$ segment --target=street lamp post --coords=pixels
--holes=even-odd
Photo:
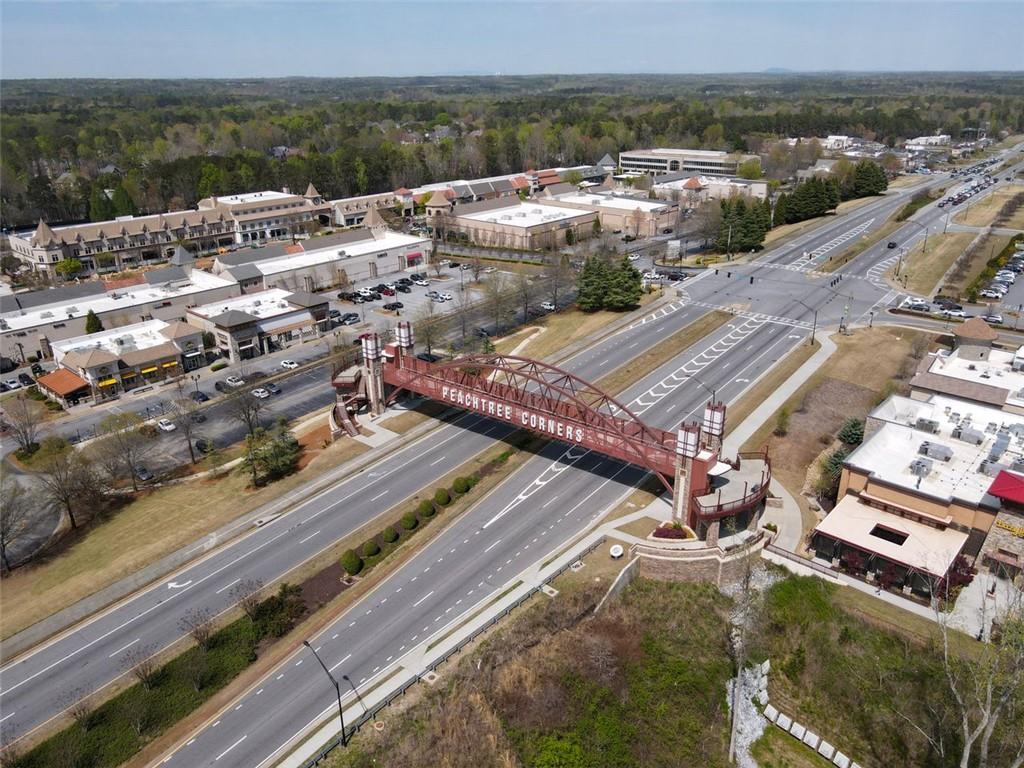
[[[200,374],[193,374],[188,378],[194,383],[195,390],[198,394],[199,391],[199,386]]]
[[[813,317],[811,333],[809,344],[813,346],[815,342],[815,337],[818,309],[811,307],[799,299],[794,299],[808,310],[813,312]]]
[[[343,710],[340,692],[340,685],[336,679],[311,645],[308,640],[303,640],[303,644],[311,651],[323,669],[328,678],[335,688],[341,728],[341,744],[343,747],[347,746],[347,738],[343,714]]]

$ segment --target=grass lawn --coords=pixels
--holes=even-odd
[[[938,288],[939,282],[954,262],[964,251],[976,236],[974,232],[948,232],[944,234],[933,235],[928,238],[928,252],[922,251],[923,241],[916,244],[903,259],[901,275],[907,277],[906,289],[920,295],[929,295]],[[895,277],[895,265],[887,274],[891,277]]]
[[[767,445],[772,458],[773,474],[797,500],[803,513],[805,530],[814,524],[815,519],[801,493],[810,468],[818,455],[829,443],[844,420],[851,416],[863,416],[888,392],[893,391],[900,379],[909,375],[912,370],[910,354],[920,333],[902,328],[877,327],[857,329],[851,336],[833,336],[838,349],[783,405],[790,413],[789,428],[784,436],[773,435],[778,411],[747,440],[741,451],[758,451]]]
[[[1024,192],[1024,184],[1012,184],[992,192],[982,199],[975,202],[970,202],[969,207],[959,212],[953,219],[954,223],[958,224],[983,227],[992,224],[1003,205],[1011,198],[1018,194]],[[1008,222],[998,226],[1017,229],[1024,229],[1024,205],[1011,216]]]
[[[769,724],[761,738],[752,745],[751,753],[757,761],[760,768],[828,768],[831,764],[809,747],[783,731],[775,725]]]
[[[723,325],[733,317],[730,313],[719,310],[713,310],[695,320],[667,338],[656,346],[635,357],[625,364],[594,382],[595,386],[613,394],[621,391],[675,357],[707,335]]]
[[[1,635],[5,638],[107,586],[261,505],[282,497],[326,471],[354,458],[367,449],[366,445],[343,439],[325,448],[309,448],[310,452],[318,452],[306,468],[291,476],[254,491],[247,488],[248,476],[236,470],[215,479],[204,479],[172,485],[141,493],[133,500],[104,519],[96,521],[56,552],[14,572],[4,580],[2,596],[3,623]]]

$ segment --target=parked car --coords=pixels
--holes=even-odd
[[[360,315],[356,313],[346,313],[341,320],[341,324],[346,325],[352,325],[360,323]]]
[[[439,294],[433,297],[431,297],[431,301],[435,303],[445,303],[446,299],[445,300],[444,296]]]
[[[492,267],[487,267],[483,269],[483,273],[485,274],[489,274],[493,273],[497,271],[496,267],[490,266]]]
[[[199,390],[194,390],[190,395],[191,399],[197,403],[206,402],[209,400],[209,396],[203,392]]]
[[[404,307],[403,303],[398,301],[393,301],[395,302],[390,302],[383,305],[383,309],[386,311],[396,311],[401,309]]]
[[[980,296],[986,298],[995,299],[997,300],[1002,298],[1005,294],[999,291],[990,288],[986,288],[978,292]]]
[[[176,425],[170,420],[165,418],[161,419],[157,422],[157,427],[160,431],[169,433],[176,430]]]
[[[23,372],[18,374],[18,380],[23,386],[28,387],[35,385],[35,381],[28,373]]]
[[[199,452],[204,454],[212,452],[214,450],[215,446],[214,442],[210,439],[204,438],[200,438],[195,441],[195,447]]]
[[[436,298],[440,295],[439,292],[435,291],[436,290],[432,290],[425,293],[426,297],[432,299]]]
[[[628,235],[623,236],[622,239],[623,242],[632,242],[636,240],[637,239],[635,236],[626,234]]]
[[[553,302],[549,301],[545,301],[541,303],[541,308],[548,312],[552,312],[556,310],[556,306]]]
[[[365,298],[366,301],[378,301],[382,299],[382,294],[378,292],[374,291]]]
[[[147,482],[153,479],[153,475],[145,466],[141,466],[136,468],[135,472],[137,479],[143,482]]]
[[[207,418],[202,412],[196,411],[190,414],[190,420],[194,423],[202,423],[206,422]]]
[[[468,264],[460,264],[459,267],[460,271],[468,271],[472,269],[472,265]],[[453,267],[456,265],[452,265]]]
[[[444,292],[439,295],[446,301],[453,301],[453,295],[449,292]]]
[[[245,384],[245,380],[237,375],[230,375],[225,379],[225,383],[234,388],[240,387]]]
[[[399,285],[404,285],[409,286],[413,284],[413,279],[408,277],[402,277],[395,281],[396,286]]]
[[[290,359],[282,360],[280,364],[282,368],[290,370],[298,369],[299,365],[298,363]]]
[[[228,392],[231,388],[223,381],[219,381],[214,384],[215,391],[223,393]]]
[[[437,362],[442,359],[438,356],[430,353],[424,352],[416,354],[416,358],[422,361],[433,363]]]
[[[475,335],[480,338],[490,338],[490,333],[484,328],[480,327],[475,329]]]
[[[268,382],[262,387],[272,395],[277,395],[281,394],[282,390],[278,384],[272,382]]]
[[[45,370],[42,365],[38,363],[32,363],[31,368],[32,373],[37,377],[44,374]]]
[[[946,309],[940,311],[939,314],[949,318],[958,318],[965,319],[969,316],[961,309]]]
[[[420,277],[414,281],[416,285],[421,286],[429,286],[430,284],[426,278]]]
[[[3,380],[3,384],[10,390],[20,389],[22,385],[16,378]]]
[[[629,261],[633,262],[637,261],[641,258],[639,254],[635,253],[631,253],[627,257]]]
[[[251,391],[252,396],[258,399],[265,399],[270,397],[270,393],[265,387],[259,387],[252,390]]]
[[[395,290],[398,292],[407,293],[411,293],[412,288],[408,285],[403,283],[399,283],[401,284],[396,285]]]
[[[988,315],[984,315],[982,318],[985,322],[994,325],[999,325],[1003,324],[1003,317],[999,314],[990,314]]]
[[[394,288],[389,288],[385,287],[381,292],[382,295],[392,297],[396,295],[396,292]]]

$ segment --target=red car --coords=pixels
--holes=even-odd
[[[395,290],[390,288],[386,287],[382,289],[381,293],[388,296],[395,296],[396,294]]]

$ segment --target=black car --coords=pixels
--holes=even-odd
[[[209,400],[209,396],[201,391],[197,390],[190,393],[190,398],[196,402],[205,402]]]
[[[373,291],[366,297],[366,301],[377,301],[381,300],[382,296],[381,292]]]
[[[145,466],[141,466],[136,468],[135,472],[137,479],[143,482],[147,482],[153,479],[153,475]]]
[[[223,393],[231,391],[231,387],[230,387],[223,381],[217,381],[214,386],[216,391]]]
[[[685,280],[687,276],[685,272],[673,271],[671,272],[667,272],[666,275],[667,279],[672,280]]]
[[[475,335],[480,338],[488,338],[491,334],[484,328],[480,327],[480,328],[475,329]]]
[[[388,290],[386,285],[382,283],[377,285],[373,287],[373,291],[379,293],[383,294],[387,290]]]
[[[212,440],[204,438],[200,438],[195,441],[195,448],[202,453],[209,453],[213,451],[216,446]]]
[[[411,286],[413,283],[413,279],[406,277],[401,277],[396,280],[395,283],[397,286],[398,284]]]
[[[18,379],[21,384],[26,387],[34,386],[35,380],[28,374],[23,372],[18,375]]]
[[[190,417],[193,423],[204,423],[207,419],[203,413],[199,412],[193,412]]]
[[[342,314],[340,310],[334,309],[329,310],[329,317],[333,320],[337,320],[341,318]]]
[[[33,375],[37,376],[44,374],[45,370],[40,363],[32,363],[31,368]]]
[[[412,290],[408,284],[402,283],[397,283],[395,288],[397,292],[408,293],[412,293]]]
[[[898,243],[894,241],[889,241],[887,244],[887,248],[890,249],[894,249],[898,247]]]
[[[434,363],[438,362],[441,358],[439,356],[431,354],[432,353],[423,352],[416,355],[416,359],[430,363]]]
[[[461,263],[453,261],[448,264],[449,268],[453,269],[461,267]]]
[[[383,305],[383,309],[387,311],[394,311],[402,309],[404,306],[402,302],[394,301],[395,302],[390,302]]]

